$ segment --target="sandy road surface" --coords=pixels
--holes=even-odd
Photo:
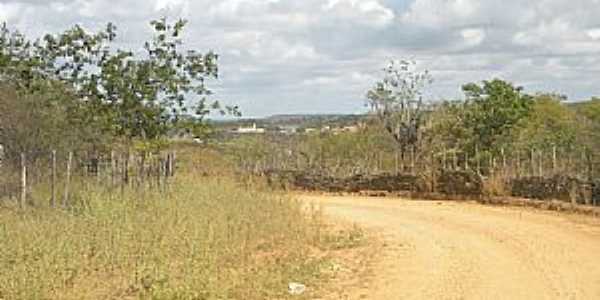
[[[368,288],[348,298],[390,299],[600,299],[600,221],[587,217],[513,208],[492,207],[469,203],[424,201],[352,197],[301,196],[304,200],[322,203],[326,215],[353,221],[362,226],[382,231],[386,245],[380,254],[371,278],[367,278]]]

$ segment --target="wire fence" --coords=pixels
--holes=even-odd
[[[166,187],[175,174],[176,166],[176,155],[175,151],[151,152],[114,151],[106,152],[73,152],[42,151],[38,152],[23,152],[18,155],[3,156],[0,165],[0,201],[16,201],[21,207],[41,201],[48,201],[49,206],[68,206],[71,201],[75,183],[84,182],[109,188],[116,192],[129,187],[144,189],[152,188],[161,189]],[[39,200],[40,194],[47,198]]]
[[[240,171],[268,177],[278,174],[285,178],[291,174],[312,182],[314,186],[326,186],[333,181],[336,189],[345,189],[338,186],[356,179],[362,182],[366,178],[388,181],[392,178],[423,178],[431,192],[442,192],[451,180],[455,186],[451,190],[463,190],[467,188],[457,185],[472,183],[448,178],[454,176],[459,177],[474,174],[484,183],[482,193],[490,193],[499,195],[546,199],[556,198],[581,204],[600,205],[600,153],[570,148],[553,147],[541,149],[526,148],[501,149],[494,152],[480,150],[477,146],[474,151],[467,152],[454,149],[444,149],[440,146],[430,149],[410,149],[404,153],[375,146],[360,147],[361,151],[355,151],[346,147],[330,147],[319,145],[312,147],[288,141],[277,141],[259,149],[249,146],[234,152],[233,156]]]
[[[492,176],[501,176],[506,178],[567,176],[584,180],[600,179],[600,154],[589,151],[579,151],[567,148],[536,149],[536,148],[501,150],[495,153],[476,150],[471,153],[453,149],[425,150],[410,149],[405,153],[372,147],[362,152],[348,153],[347,149],[339,148],[331,150],[320,147],[303,150],[301,145],[290,143],[273,143],[268,147],[258,150],[252,147],[236,150],[232,155],[238,166],[242,171],[258,173],[271,170],[291,170],[321,173],[329,175],[350,176],[358,174],[367,175],[375,175],[385,173],[417,174],[428,171],[462,170],[475,172],[485,177]]]

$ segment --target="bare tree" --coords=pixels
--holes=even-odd
[[[383,79],[377,83],[367,94],[368,104],[373,112],[374,112],[382,123],[386,131],[393,136],[395,140],[399,145],[402,157],[403,159],[411,147],[416,147],[419,141],[419,131],[424,119],[423,89],[433,81],[428,71],[416,72],[416,62],[407,60],[391,60],[387,67],[383,69],[384,73]]]

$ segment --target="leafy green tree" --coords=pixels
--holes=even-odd
[[[19,33],[9,31],[5,24],[0,31],[0,81],[5,82],[14,82],[19,93],[26,94],[44,90],[54,83],[62,83],[85,104],[83,110],[89,113],[87,118],[115,135],[129,139],[155,139],[165,136],[170,128],[184,116],[194,116],[201,119],[212,111],[237,114],[237,107],[223,107],[217,102],[210,102],[207,97],[212,94],[205,82],[218,76],[217,60],[219,56],[212,52],[202,54],[192,50],[184,51],[182,36],[187,21],[180,20],[171,25],[165,18],[150,22],[154,32],[153,38],[144,44],[145,53],[139,54],[115,48],[116,26],[110,23],[98,33],[89,33],[80,26],[76,26],[59,35],[49,35],[32,42]]]
[[[593,97],[590,101],[579,103],[575,106],[575,110],[579,118],[580,123],[583,128],[581,131],[581,135],[584,137],[586,145],[593,151],[596,153],[600,153],[600,98]]]
[[[440,144],[447,149],[452,149],[459,150],[463,149],[471,137],[471,131],[465,126],[467,105],[461,101],[444,101],[433,106],[428,119],[430,120],[430,126],[428,126],[426,134],[432,142]]]
[[[86,119],[80,108],[81,104],[77,99],[68,93],[57,84],[51,89],[47,88],[42,92],[34,92],[20,95],[12,85],[0,84],[0,143],[4,148],[7,160],[17,166],[20,153],[27,152],[29,159],[34,160],[40,156],[48,158],[48,151],[54,149],[62,152],[79,150],[89,147],[90,136],[94,136],[97,140],[93,145],[102,145],[106,140],[100,140],[103,136],[90,131],[93,129],[86,124]]]
[[[510,83],[499,79],[495,79],[490,81],[483,81],[481,85],[474,83],[470,83],[463,86],[463,90],[466,96],[466,103],[465,126],[472,136],[469,148],[472,150],[477,146],[484,151],[496,151],[502,146],[510,141],[512,131],[521,120],[529,115],[533,103],[532,96],[525,94],[522,87],[517,87]]]
[[[551,94],[543,94],[535,97],[528,117],[521,119],[518,123],[514,133],[516,145],[526,149],[531,148],[547,150],[557,147],[564,149],[571,149],[582,142],[577,138],[582,128],[578,122],[576,113],[570,109],[562,102],[565,98]]]

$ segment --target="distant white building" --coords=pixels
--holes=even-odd
[[[352,125],[354,126],[346,126],[341,129],[345,132],[356,133],[358,133],[360,131],[360,127],[356,125]]]
[[[298,127],[299,126],[288,125],[286,126],[280,126],[279,133],[283,134],[292,135],[297,133]]]
[[[240,127],[234,130],[235,133],[244,134],[263,134],[267,131],[266,130],[265,128],[258,128],[256,124],[254,122],[252,127]]]
[[[311,133],[315,133],[319,131],[315,128],[305,128],[304,131],[305,133],[309,134]]]

